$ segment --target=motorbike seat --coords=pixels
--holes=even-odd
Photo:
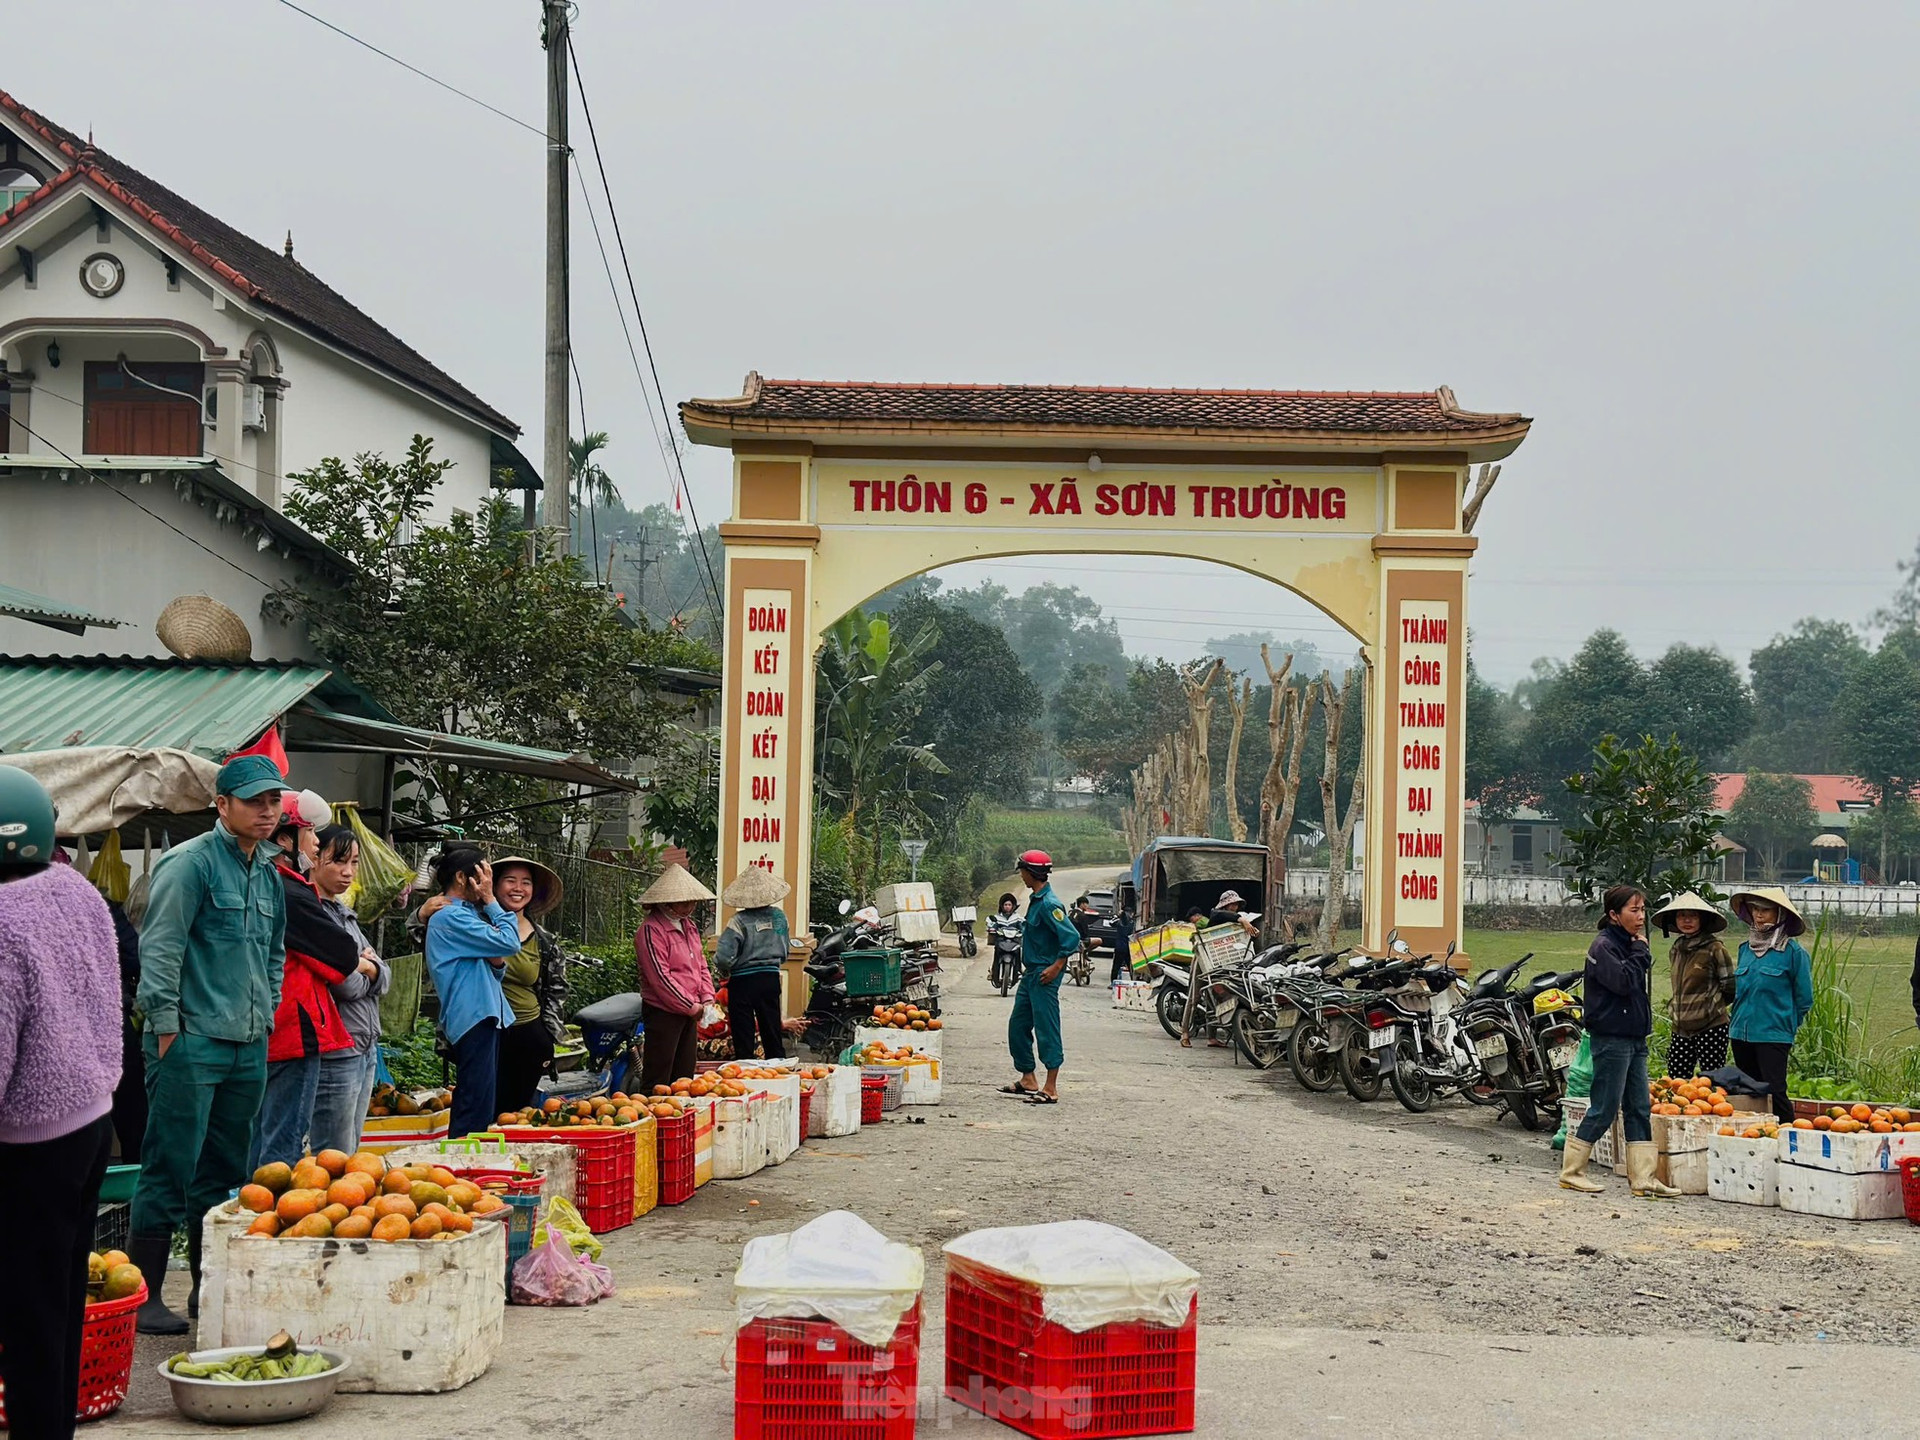
[[[642,996],[635,991],[611,996],[584,1007],[575,1014],[573,1019],[582,1029],[583,1033],[589,1029],[617,1031],[630,1031],[638,1024],[642,1011]]]
[[[1437,963],[1423,967],[1419,972],[1419,977],[1429,991],[1437,993],[1448,988],[1453,982],[1455,974],[1450,964]]]
[[[1547,990],[1558,986],[1562,981],[1562,976],[1555,972],[1544,972],[1528,979],[1521,988],[1520,994],[1522,999],[1530,1000]]]

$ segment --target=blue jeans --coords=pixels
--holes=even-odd
[[[306,1142],[312,1126],[321,1060],[318,1056],[268,1063],[264,1096],[254,1134],[249,1165],[253,1169],[278,1161],[293,1166],[307,1153]]]
[[[1035,1043],[1037,1039],[1040,1064],[1049,1070],[1059,1070],[1064,1058],[1058,994],[1064,977],[1064,968],[1051,985],[1041,983],[1043,967],[1031,966],[1024,969],[1019,982],[1010,1016],[1008,1036],[1010,1052],[1016,1070],[1023,1075],[1034,1071]]]
[[[472,1133],[491,1130],[499,1113],[495,1102],[501,1032],[497,1019],[489,1018],[473,1025],[453,1043],[456,1074],[448,1138],[461,1138]]]
[[[315,1152],[331,1148],[351,1154],[357,1150],[374,1083],[378,1060],[377,1042],[362,1051],[341,1051],[321,1057],[312,1123],[312,1145]]]
[[[1608,1133],[1616,1115],[1623,1113],[1623,1133],[1627,1143],[1651,1142],[1651,1103],[1647,1070],[1648,1048],[1646,1038],[1590,1035],[1593,1070],[1589,1109],[1574,1137],[1590,1146]]]

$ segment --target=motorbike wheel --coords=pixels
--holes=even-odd
[[[1275,1041],[1259,1042],[1254,1037],[1255,1027],[1253,1013],[1243,1006],[1236,1010],[1232,1024],[1233,1040],[1237,1050],[1248,1063],[1262,1070],[1269,1069],[1279,1063],[1284,1052],[1283,1044]]]
[[[1370,1049],[1366,1043],[1368,1032],[1356,1024],[1349,1027],[1345,1043],[1334,1053],[1339,1078],[1350,1095],[1358,1101],[1370,1102],[1379,1098],[1385,1082],[1377,1066],[1372,1063]]]
[[[1413,1113],[1424,1113],[1432,1108],[1435,1098],[1433,1083],[1421,1068],[1418,1054],[1411,1039],[1403,1036],[1395,1045],[1395,1065],[1386,1078],[1395,1096],[1404,1108]]]
[[[1325,1030],[1316,1019],[1303,1016],[1295,1025],[1288,1042],[1288,1062],[1295,1078],[1305,1089],[1323,1093],[1330,1090],[1339,1078],[1335,1057],[1325,1046]]]
[[[1000,996],[1004,997],[1008,995],[1013,987],[1013,971],[1010,963],[1002,967],[996,982]]]
[[[1537,1132],[1544,1128],[1544,1121],[1532,1097],[1522,1092],[1504,1092],[1503,1097],[1510,1111],[1523,1128],[1531,1132]]]
[[[1502,1091],[1489,1079],[1483,1075],[1477,1080],[1460,1091],[1461,1096],[1472,1104],[1483,1106],[1496,1106],[1502,1103],[1505,1097]]]
[[[970,958],[976,954],[977,948],[975,940],[969,935],[962,935],[959,940],[959,949],[962,956]]]
[[[1177,1040],[1181,1037],[1186,1001],[1185,991],[1169,986],[1162,986],[1156,998],[1156,1011],[1162,1027],[1171,1038]]]

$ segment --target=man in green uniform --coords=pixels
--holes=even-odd
[[[1019,857],[1018,868],[1031,893],[1022,938],[1023,968],[1009,1022],[1009,1049],[1020,1079],[1001,1089],[1036,1104],[1057,1104],[1057,1084],[1064,1057],[1059,1004],[1061,977],[1068,957],[1080,950],[1081,935],[1050,887],[1051,858],[1044,852],[1032,849]],[[1035,1056],[1036,1040],[1040,1064],[1048,1070],[1044,1087],[1036,1085]]]
[[[145,1017],[143,1043],[150,1111],[141,1172],[130,1210],[130,1257],[153,1282],[137,1321],[142,1334],[181,1334],[189,1325],[162,1300],[162,1283],[175,1229],[187,1226],[193,1285],[187,1313],[197,1313],[203,1215],[245,1180],[252,1132],[264,1093],[267,1039],[280,995],[284,960],[285,898],[269,838],[280,821],[284,778],[272,760],[257,754],[232,759],[218,772],[215,828],[172,849],[155,865],[141,939],[142,970],[136,1000]]]

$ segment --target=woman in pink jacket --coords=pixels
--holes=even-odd
[[[697,906],[716,897],[678,864],[671,865],[639,899],[648,912],[634,938],[645,1031],[641,1093],[695,1075],[697,1031],[702,1010],[716,998],[712,977],[704,956],[700,931],[692,917]]]

